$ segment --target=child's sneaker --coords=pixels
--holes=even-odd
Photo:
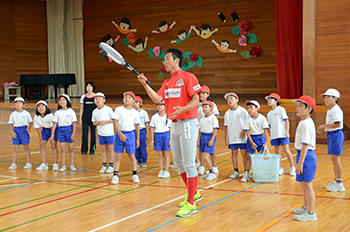
[[[211,167],[213,168],[213,172],[214,174],[218,174],[219,172],[218,167]]]
[[[76,171],[77,170],[75,166],[73,165],[70,166],[71,171]]]
[[[239,177],[239,173],[240,172],[234,171],[235,172],[231,175],[230,176],[231,179],[234,179]]]
[[[48,165],[44,163],[43,163],[38,167],[35,169],[38,171],[47,170],[48,169]]]
[[[170,167],[174,169],[177,168],[176,163],[173,162],[173,165]]]
[[[138,162],[137,167],[141,167],[141,163],[139,163]]]
[[[296,176],[296,171],[295,167],[291,167],[290,170],[290,175],[292,176]]]
[[[112,179],[111,184],[118,184],[119,180],[119,179],[118,175],[114,175]]]
[[[146,168],[147,166],[145,162],[144,164],[143,162],[142,167]]]
[[[335,180],[333,183],[325,185],[326,188],[331,186],[337,183],[336,182]]]
[[[298,221],[317,221],[317,218],[316,213],[309,214],[308,212],[304,212],[303,214],[297,215],[294,216],[294,219]]]
[[[160,178],[169,178],[170,176],[170,175],[169,171],[165,171],[167,170],[163,171],[162,177]]]
[[[209,173],[206,178],[207,181],[210,181],[216,179],[216,175],[213,173]]]
[[[11,170],[13,170],[17,168],[17,165],[14,163],[12,163],[8,169]]]
[[[53,169],[51,170],[55,171],[58,171],[59,169],[59,165],[56,163],[53,164]]]
[[[99,172],[100,173],[105,173],[107,169],[107,167],[106,166],[102,166],[102,167]]]
[[[279,170],[279,175],[283,175],[284,174],[284,170],[281,166]]]
[[[304,213],[308,211],[306,210],[308,209],[304,208],[304,206],[302,206],[298,208],[293,208],[293,213],[294,213],[299,215]]]
[[[58,170],[61,172],[65,171],[66,170],[66,166],[64,165]]]
[[[241,180],[242,182],[246,182],[250,180],[251,176],[248,172],[244,172],[244,174]]]
[[[26,163],[26,166],[25,164],[24,169],[28,169],[32,168],[32,164],[28,163]]]
[[[333,184],[326,187],[327,190],[331,192],[343,192],[345,191],[345,187],[344,187],[343,183],[339,184],[337,183],[333,183]]]
[[[132,175],[132,179],[134,183],[139,183],[140,181],[138,175]]]
[[[160,170],[158,175],[157,176],[158,178],[162,178],[163,174],[163,170]]]
[[[194,202],[199,202],[203,198],[199,191],[197,189],[197,191],[194,197]],[[185,200],[179,203],[179,207],[180,207],[184,206],[187,201],[187,195],[186,193]]]
[[[205,172],[205,167],[204,166],[200,166],[198,169],[198,175],[203,175]]]
[[[201,167],[200,162],[196,162],[196,168],[200,167],[200,165]]]
[[[106,173],[113,173],[114,171],[114,167],[110,166],[109,166],[106,171]]]
[[[197,212],[197,208],[195,203],[192,205],[186,201],[186,202],[177,213],[178,218],[179,217],[183,217],[188,216],[192,214]]]

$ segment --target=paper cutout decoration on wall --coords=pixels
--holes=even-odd
[[[164,65],[165,64],[163,64],[160,69],[160,73],[159,71],[158,76],[161,80],[162,79],[164,78],[164,73],[166,73],[166,69]]]
[[[102,38],[101,42],[105,42],[106,43],[112,47],[114,47],[117,41],[120,37],[119,35],[117,36],[115,40],[113,40],[111,35],[109,34],[108,34]],[[99,52],[101,55],[100,59],[107,60],[110,62],[112,62],[112,61],[103,50],[100,50]]]
[[[212,31],[211,30],[211,26],[208,24],[203,24],[202,26],[201,24],[200,30],[197,30],[195,26],[196,25],[191,25],[191,28],[196,32],[198,36],[204,39],[208,39],[211,35],[217,31],[218,31],[218,28],[217,28]]]
[[[219,11],[218,16],[223,23],[226,23],[227,20],[225,16],[221,11],[220,13]]]
[[[132,33],[130,32],[135,32],[136,34],[137,30],[138,29],[132,29],[130,22],[130,21],[127,17],[123,17],[119,23],[117,25],[114,20],[113,22],[112,20],[112,22],[116,27],[119,32],[126,35],[127,34]]]
[[[220,45],[213,39],[211,42],[215,45],[220,52],[225,53],[235,53],[237,52],[236,48],[235,50],[233,50],[229,48],[230,46],[230,42],[226,40],[221,40]]]
[[[122,43],[128,46],[129,44],[130,46],[130,44],[135,42],[135,36],[136,36],[134,32],[132,32],[128,34],[127,35],[123,40]]]
[[[152,33],[161,34],[165,33],[171,30],[176,23],[175,20],[171,25],[166,22],[168,21],[162,21],[159,23],[158,30],[153,30]]]
[[[148,58],[149,59],[154,58],[159,59],[157,58],[161,58],[161,59],[165,57],[165,51],[160,48],[159,46],[155,46],[154,48],[150,48],[147,53],[149,55]]]
[[[172,44],[177,43],[181,43],[188,39],[190,37],[192,28],[190,26],[190,29],[188,33],[186,35],[186,33],[185,29],[183,29],[179,30],[178,35],[178,39],[176,40],[172,40],[171,42]]]
[[[260,47],[255,45],[252,46],[250,51],[244,51],[240,53],[243,58],[248,59],[252,57],[259,57],[262,51]]]
[[[203,67],[203,59],[197,55],[192,53],[191,51],[187,51],[183,54],[184,58],[184,62],[182,68],[183,71],[187,71],[187,70],[191,69],[196,66]]]
[[[142,40],[141,38],[135,41],[135,47],[133,47],[130,45],[127,46],[132,49],[136,52],[142,52],[147,46],[148,37],[146,37],[144,42],[143,38]]]
[[[241,35],[241,37],[237,39],[240,46],[246,46],[246,42],[250,43],[254,43],[258,42],[258,40],[257,36],[253,33],[251,33],[252,29],[252,25],[250,22],[246,21],[242,21],[231,30],[232,33],[236,35]]]
[[[236,12],[232,10],[231,9],[230,14],[231,16],[234,22],[240,21],[239,20],[239,18]]]

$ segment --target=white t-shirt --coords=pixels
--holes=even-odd
[[[145,124],[150,122],[148,114],[146,110],[141,109],[140,113],[139,111],[138,114],[139,112],[140,122],[140,130],[144,128],[145,128]]]
[[[97,109],[99,108],[94,109],[92,113],[92,122],[102,121],[106,121],[111,120],[114,114],[112,108],[108,106],[104,105],[102,109]],[[114,136],[114,128],[113,123],[114,122],[106,124],[97,126],[98,131],[98,135],[103,136]]]
[[[157,133],[163,133],[167,131],[169,131],[169,129],[171,126],[171,120],[166,118],[167,115],[160,116],[159,113],[157,113],[153,115],[150,123],[150,127],[155,128],[154,132]]]
[[[208,117],[205,117],[205,116],[199,119],[200,131],[203,133],[213,133],[214,129],[219,129],[219,122],[216,116],[212,114]]]
[[[302,144],[308,144],[308,149],[314,150],[315,148],[316,150],[316,131],[314,121],[310,118],[300,121],[296,130],[295,140],[294,147],[295,145],[295,149],[301,150],[302,148]]]
[[[53,124],[52,120],[53,120],[54,115],[51,113],[49,114],[48,114],[43,117],[39,115],[35,115],[34,118],[34,127],[35,129],[46,128],[52,128]]]
[[[254,118],[250,116],[245,119],[245,123],[243,129],[246,131],[250,131],[250,135],[259,135],[264,133],[264,129],[269,129],[269,127],[267,121],[267,120],[264,116],[259,113],[258,112],[258,117],[254,119]]]
[[[343,112],[339,106],[339,105],[336,104],[334,107],[330,108],[327,112],[326,120],[326,124],[334,124],[338,122],[340,122],[341,126],[336,128],[329,128],[327,127],[323,130],[328,131],[335,131],[341,129],[343,129]]]
[[[204,112],[203,111],[202,105],[198,107],[198,119],[200,119],[205,116]],[[213,108],[211,112],[213,115],[219,115],[219,113],[217,105],[212,101],[213,105]]]
[[[74,110],[70,108],[69,108],[65,110],[61,109],[56,111],[55,113],[52,121],[55,123],[58,123],[59,128],[60,127],[65,126],[69,126],[73,123],[77,122],[77,118]]]
[[[235,110],[230,109],[225,112],[224,119],[224,126],[227,127],[227,133],[229,141],[229,144],[237,144],[246,143],[247,137],[246,139],[246,135],[242,140],[240,137],[241,133],[243,130],[243,128],[245,120],[249,115],[246,109],[240,106],[237,106],[239,107]]]
[[[116,121],[117,119],[120,130],[126,132],[135,130],[135,125],[139,125],[140,123],[139,113],[133,108],[129,109],[131,110],[126,109],[124,106],[120,106],[116,108],[114,112],[114,116],[111,118]]]
[[[287,114],[285,108],[281,107],[282,106],[277,106],[275,109],[268,112],[267,117],[268,123],[270,127],[270,135],[271,139],[284,138],[285,138],[286,132],[286,122],[284,121],[289,119]]]
[[[28,111],[24,110],[21,112],[19,112],[15,111],[11,113],[8,123],[9,125],[13,125],[14,127],[18,127],[27,126],[31,123],[33,122],[31,116]]]

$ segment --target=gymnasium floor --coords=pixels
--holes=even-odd
[[[207,181],[200,176],[198,186],[204,199],[196,204],[199,210],[196,214],[183,218],[177,218],[178,204],[185,197],[186,189],[175,168],[170,170],[171,178],[161,180],[156,177],[159,171],[156,153],[149,147],[148,167],[139,169],[140,184],[133,184],[127,155],[123,156],[120,172],[120,184],[110,185],[112,174],[98,174],[101,167],[101,158],[99,145],[95,155],[80,155],[80,146],[81,130],[78,126],[75,145],[75,165],[78,171],[52,172],[52,166],[47,171],[36,171],[35,169],[41,162],[36,131],[32,130],[30,146],[33,168],[27,171],[23,170],[25,159],[23,148],[20,148],[17,160],[17,170],[11,171],[7,169],[10,165],[12,152],[11,135],[8,125],[0,125],[1,134],[0,153],[0,231],[144,231],[309,231],[350,231],[348,220],[350,213],[350,155],[350,141],[345,142],[342,160],[344,185],[347,191],[340,193],[326,192],[324,185],[333,182],[333,167],[325,145],[317,145],[318,166],[314,183],[314,190],[317,197],[315,208],[318,218],[318,222],[298,222],[293,219],[292,208],[302,206],[301,186],[286,172],[276,184],[256,183],[252,181],[244,183],[237,179],[228,179],[233,171],[229,150],[224,146],[223,130],[219,130],[217,147],[219,174],[217,180]],[[286,157],[282,156],[282,165],[287,172],[290,168]],[[48,163],[52,165],[51,152],[48,144]],[[242,172],[242,161],[239,157],[240,172]],[[69,164],[69,158],[67,153],[67,164]],[[292,149],[293,154],[297,153]]]

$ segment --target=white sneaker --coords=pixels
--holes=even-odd
[[[114,175],[112,179],[111,184],[118,184],[119,183],[119,179],[118,175]]]
[[[162,178],[163,174],[163,170],[160,170],[158,175],[157,176],[158,178]]]
[[[327,190],[331,192],[343,192],[345,191],[345,187],[344,187],[343,183],[340,184],[336,183],[332,185],[326,187]]]
[[[143,162],[142,167],[146,168],[147,166],[145,162],[144,164]]]
[[[43,163],[38,167],[35,169],[38,171],[47,170],[48,169],[48,165],[44,163]]]
[[[110,166],[109,166],[106,171],[106,173],[113,173],[114,171],[114,167]]]
[[[205,179],[205,177],[206,179],[209,174],[210,173],[209,170],[207,170],[202,177]]]
[[[200,162],[196,162],[196,168],[200,167],[200,165],[201,167]]]
[[[26,166],[25,164],[24,169],[28,169],[32,168],[32,164],[28,163],[26,163]]]
[[[295,167],[291,167],[290,170],[290,175],[292,176],[296,176],[296,171]]]
[[[209,173],[206,178],[207,181],[210,181],[216,179],[216,175],[213,173]]]
[[[306,211],[307,213],[307,209],[302,206],[298,208],[293,208],[293,213],[300,215],[305,213]]]
[[[59,169],[59,165],[56,163],[53,164],[53,169],[51,170],[55,171],[58,171]]]
[[[251,176],[248,172],[244,172],[244,174],[241,180],[242,182],[246,182],[250,180]]]
[[[316,213],[311,214],[311,215],[307,212],[302,213],[304,214],[296,215],[295,214],[294,219],[300,221],[317,221],[317,218]]]
[[[176,163],[172,163],[174,164],[170,167],[173,169],[177,168],[177,167]]]
[[[337,183],[336,182],[335,180],[333,183],[325,185],[326,188],[331,186]]]
[[[11,170],[13,170],[17,168],[17,165],[14,163],[12,163],[8,169]]]
[[[279,175],[283,175],[284,173],[284,169],[281,167],[280,166]]]
[[[105,173],[107,169],[107,167],[106,166],[102,166],[102,167],[99,172],[100,173]]]
[[[132,179],[134,183],[139,183],[140,181],[138,175],[132,175]]]
[[[231,179],[234,179],[239,177],[239,173],[240,172],[234,171],[235,172],[231,175],[230,176]]]
[[[58,170],[61,172],[65,171],[66,170],[66,166],[65,165],[63,166]]]
[[[169,171],[163,171],[162,177],[160,178],[169,178],[170,176],[170,175]]]
[[[218,167],[213,167],[213,172],[214,174],[218,174],[219,172]]]
[[[76,171],[77,170],[75,166],[73,165],[70,166],[71,171]]]
[[[141,167],[141,164],[139,163],[138,162],[137,167]]]
[[[198,169],[198,175],[203,175],[205,172],[205,167],[204,166],[200,166]]]

